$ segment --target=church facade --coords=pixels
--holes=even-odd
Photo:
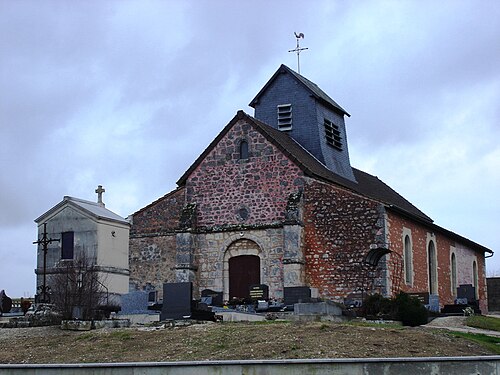
[[[132,215],[129,262],[131,288],[140,289],[152,286],[161,291],[164,282],[193,281],[195,297],[204,289],[222,292],[225,300],[247,297],[250,284],[266,284],[269,288],[269,297],[281,300],[286,287],[309,286],[315,296],[340,302],[354,294],[378,292],[390,297],[400,291],[436,295],[441,306],[454,302],[459,284],[473,284],[482,311],[486,311],[485,255],[493,251],[437,225],[425,214],[376,177],[350,166],[345,120],[348,113],[311,81],[282,65],[250,103],[255,110],[255,118],[240,110],[177,182],[177,188]]]

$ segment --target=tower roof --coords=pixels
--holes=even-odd
[[[285,65],[282,64],[274,74],[254,98],[250,103],[249,106],[255,108],[259,100],[262,95],[272,83],[276,78],[280,74],[285,74],[289,73],[293,77],[303,86],[318,100],[322,102],[327,106],[338,112],[340,112],[350,117],[350,114],[346,111],[337,103],[315,84],[303,76],[294,71]]]

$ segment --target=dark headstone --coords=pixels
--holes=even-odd
[[[211,297],[212,299],[210,303],[209,304],[213,306],[223,306],[223,292],[220,292],[209,289],[205,289],[201,291],[201,297]]]
[[[149,291],[148,294],[148,303],[151,304],[155,304],[157,301],[157,291]]]
[[[417,298],[420,302],[421,304],[425,305],[429,305],[429,293],[427,292],[423,292],[425,293],[408,293],[409,296]]]
[[[249,293],[250,299],[255,300],[268,300],[269,292],[269,288],[267,285],[263,284],[254,284],[256,285],[251,285],[249,289]]]
[[[472,304],[476,302],[476,296],[475,289],[472,284],[461,284],[457,289],[457,298],[466,298],[469,304]]]
[[[7,296],[4,290],[1,290],[0,293],[0,313],[9,313],[12,307],[12,300],[11,298]]]
[[[172,319],[184,319],[191,316],[192,292],[192,282],[184,282],[182,283],[165,283],[163,286],[163,305],[161,313],[161,320]]]
[[[150,312],[148,310],[149,292],[143,291],[135,291],[127,294],[122,295],[121,300],[121,314],[146,314]]]
[[[311,288],[304,286],[297,287],[284,287],[284,304],[288,306],[288,305],[292,305],[300,302],[303,303],[307,303],[311,301]]]

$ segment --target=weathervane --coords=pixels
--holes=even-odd
[[[293,32],[296,38],[296,48],[292,50],[287,51],[290,52],[296,52],[297,56],[298,73],[300,74],[300,52],[309,48],[305,47],[306,48],[300,48],[299,42],[300,38],[304,39],[304,34],[302,33]]]

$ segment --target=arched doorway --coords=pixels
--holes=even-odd
[[[241,255],[229,259],[229,298],[249,298],[249,287],[254,284],[260,284],[260,257],[253,255]]]
[[[262,275],[262,256],[261,247],[255,241],[245,238],[240,238],[230,243],[224,253],[223,270],[224,268],[224,299],[229,300],[234,297],[239,298],[245,298],[249,296],[249,286],[255,284],[260,284]]]

